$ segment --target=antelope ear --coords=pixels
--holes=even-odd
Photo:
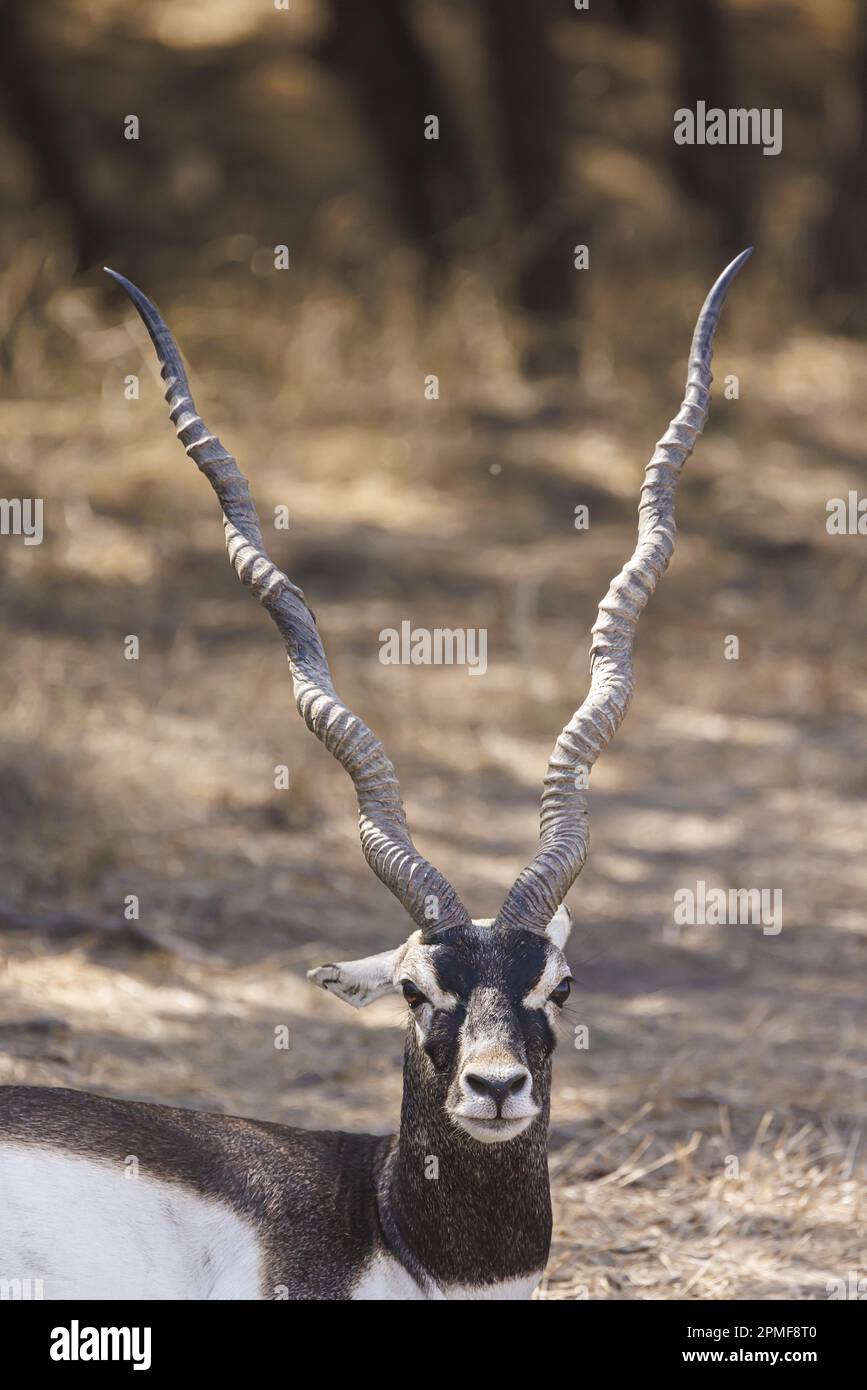
[[[393,981],[400,948],[355,961],[326,964],[306,973],[310,981],[355,1007],[361,1008],[396,988]]]
[[[568,939],[572,926],[572,917],[570,911],[565,905],[561,905],[545,929],[545,934],[559,949],[563,949]]]

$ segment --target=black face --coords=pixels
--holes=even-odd
[[[440,1100],[453,1122],[482,1142],[500,1142],[517,1136],[539,1114],[546,1097],[550,1055],[555,1045],[554,1021],[569,993],[569,968],[561,952],[550,940],[535,933],[473,926],[451,929],[410,947],[402,963],[400,982],[413,1019],[418,1043],[431,1062]]]

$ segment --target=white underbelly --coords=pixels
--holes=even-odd
[[[134,1164],[119,1165],[20,1144],[4,1144],[0,1146],[0,1289],[9,1298],[17,1288],[38,1289],[43,1298],[182,1300],[262,1298],[259,1248],[253,1228],[222,1204],[202,1197],[180,1184],[149,1177],[143,1170],[133,1177]]]
[[[524,1301],[530,1299],[541,1277],[541,1271],[522,1278],[481,1285],[450,1285],[439,1287],[432,1285],[429,1290],[423,1289],[394,1257],[380,1253],[368,1264],[355,1285],[351,1296],[353,1300],[366,1301],[419,1300],[436,1301],[491,1300]]]

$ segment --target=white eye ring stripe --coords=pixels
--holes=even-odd
[[[458,995],[442,991],[438,984],[432,963],[426,960],[420,951],[415,953],[411,951],[403,958],[395,979],[395,989],[402,994],[404,981],[411,984],[437,1009],[447,1011],[453,1010],[458,1005]]]
[[[548,1004],[550,995],[565,978],[571,979],[568,966],[563,957],[558,953],[555,957],[549,959],[538,981],[522,1000],[523,1007],[530,1009],[542,1009]]]

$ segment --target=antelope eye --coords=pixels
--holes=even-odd
[[[571,988],[571,980],[567,977],[562,980],[552,992],[549,996],[549,1000],[559,1007],[562,1007],[570,996]]]
[[[414,1009],[418,1007],[422,1004],[428,1002],[426,997],[410,980],[403,980],[401,984],[403,995],[410,1008]]]

